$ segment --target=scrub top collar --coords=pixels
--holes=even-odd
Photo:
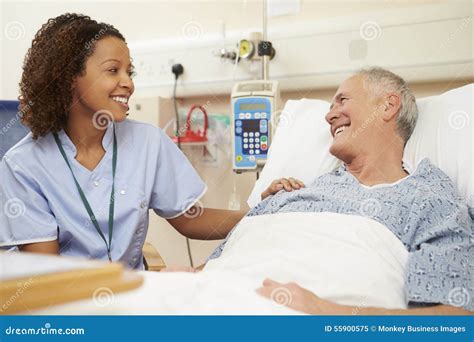
[[[64,148],[70,151],[74,154],[74,157],[76,155],[77,151],[76,147],[69,137],[64,130],[58,131],[58,135]],[[105,151],[109,151],[107,150],[112,147],[113,137],[113,124],[111,124],[107,126],[106,131],[103,137],[102,141],[102,145]]]

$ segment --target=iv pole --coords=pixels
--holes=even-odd
[[[262,23],[262,31],[263,35],[262,44],[264,49],[265,49],[267,44],[268,44],[267,39],[267,0],[263,0],[263,4]],[[268,80],[269,66],[269,59],[270,55],[264,54],[262,60],[262,79],[264,80]]]

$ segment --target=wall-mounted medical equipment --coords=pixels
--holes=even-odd
[[[231,96],[232,117],[233,157],[233,168],[235,172],[240,173],[244,171],[259,171],[265,163],[275,127],[274,123],[278,122],[278,113],[277,109],[280,94],[278,81],[258,80],[237,83],[234,87]]]
[[[262,41],[262,38],[258,32],[250,33],[250,39],[241,39],[237,46],[238,51],[237,51],[239,59],[258,60],[263,59],[267,55],[271,61],[275,55],[275,50],[269,42]],[[268,53],[263,54],[266,48],[268,49]],[[257,50],[257,46],[260,53],[256,54]]]
[[[262,41],[262,34],[259,32],[253,32],[249,34],[249,39],[241,39],[236,45],[235,51],[232,49],[230,50],[224,47],[219,50],[218,52],[214,52],[214,55],[222,59],[226,60],[230,60],[234,63],[240,62],[241,60],[258,61],[263,59],[263,55],[256,53],[259,45]],[[275,49],[270,46],[270,60],[274,58],[275,54]]]
[[[241,39],[238,45],[238,54],[240,58],[249,59],[254,55],[255,49],[255,45],[251,40],[245,39]]]
[[[202,144],[207,142],[208,117],[206,109],[203,106],[195,104],[188,111],[185,126],[179,129],[177,136],[173,136],[172,139],[175,143],[178,143],[178,138],[181,144]],[[196,116],[198,113],[202,113],[202,127],[195,129],[193,129],[197,122]]]

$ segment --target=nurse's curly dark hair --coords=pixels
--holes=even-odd
[[[66,13],[55,18],[49,19],[36,34],[26,55],[23,67],[23,72],[20,84],[19,108],[23,123],[30,128],[34,139],[65,128],[68,113],[72,104],[73,84],[75,77],[83,75],[85,71],[85,63],[87,59],[94,51],[95,45],[99,40],[108,36],[116,37],[126,42],[121,33],[111,25],[97,22],[89,17],[81,14]]]

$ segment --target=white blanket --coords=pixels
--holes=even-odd
[[[144,276],[144,284],[139,288],[128,292],[114,293],[106,288],[97,288],[96,297],[65,304],[53,306],[46,309],[28,311],[27,314],[44,315],[299,315],[300,313],[266,299],[256,293],[254,285],[246,277],[226,271],[213,271],[196,273],[170,272],[163,273],[143,271],[139,273]]]
[[[258,295],[255,291],[266,277],[283,282],[295,282],[322,297],[341,304],[360,306],[370,306],[390,308],[406,308],[403,280],[404,267],[408,254],[403,245],[386,227],[372,220],[355,216],[327,213],[284,213],[278,214],[244,218],[231,236],[221,257],[209,262],[201,273],[169,273],[141,272],[145,278],[144,286],[126,293],[111,294],[105,290],[95,298],[53,307],[30,313],[39,314],[112,314],[141,315],[212,314],[282,314],[289,315],[298,313]],[[288,293],[282,291],[274,296],[281,303],[289,303]]]
[[[382,307],[387,308],[407,308],[404,287],[404,269],[408,256],[408,252],[401,242],[388,228],[373,220],[359,216],[329,213],[281,213],[245,218],[240,224],[228,241],[220,258],[210,261],[204,269],[216,271],[227,270],[246,276],[254,281],[254,286],[258,288],[264,278],[269,277],[280,282],[294,282],[312,291],[320,297],[345,305]]]

